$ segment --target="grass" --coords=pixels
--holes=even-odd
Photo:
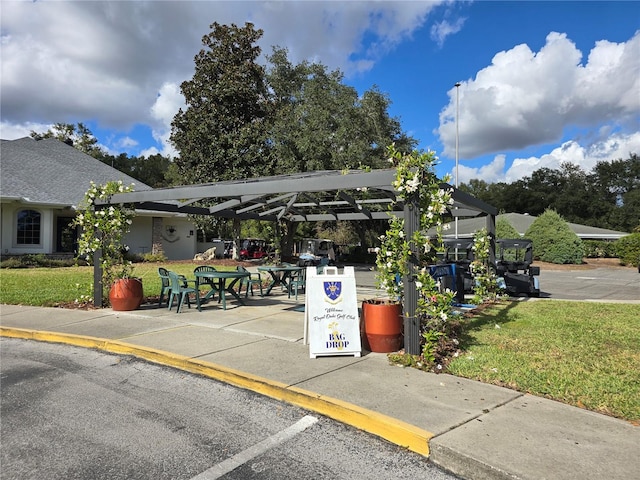
[[[93,272],[93,267],[68,267],[64,268],[36,268],[0,269],[0,303],[8,304],[42,306],[58,306],[81,301],[83,295],[92,298]],[[157,271],[159,266],[167,266],[162,263],[139,263],[135,265],[134,276],[142,278],[144,297],[159,296],[161,284]],[[197,265],[189,261],[182,263],[171,263],[168,268],[176,273],[184,275],[191,279],[195,278],[192,272]],[[220,270],[231,270],[235,267],[215,266]]]
[[[507,303],[488,308],[470,321],[462,345],[464,353],[450,363],[449,371],[455,375],[507,387],[628,420],[636,424],[640,423],[640,305],[553,301],[532,301]]]
[[[553,301],[508,302],[487,308],[468,322],[461,347],[465,352],[449,364],[449,371],[455,375],[507,387],[628,420],[640,424],[640,305]],[[46,306],[72,303],[82,295],[91,295],[93,267],[0,269],[0,303]],[[143,278],[144,296],[158,296],[160,289],[160,280],[157,274],[158,263],[137,263],[133,274]],[[169,269],[193,279],[194,262],[170,263]],[[221,270],[234,268],[215,265]]]

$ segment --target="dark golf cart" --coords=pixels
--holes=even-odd
[[[437,262],[440,264],[455,264],[456,280],[455,290],[467,293],[473,292],[474,286],[474,279],[470,267],[471,264],[474,259],[473,244],[473,239],[444,239],[444,249],[442,258]]]
[[[512,295],[525,294],[536,297],[540,295],[539,280],[540,268],[531,266],[533,262],[533,241],[526,239],[498,239],[496,242],[496,274],[504,279],[504,286],[508,294]]]

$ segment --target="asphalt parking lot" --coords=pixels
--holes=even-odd
[[[547,269],[543,264],[539,278],[540,282],[541,298],[565,300],[592,301],[640,302],[640,275],[636,268],[603,266],[592,267],[577,266],[573,268],[569,266],[555,266]],[[361,266],[356,268],[356,283],[358,287],[369,288],[375,288],[375,272],[369,267]]]

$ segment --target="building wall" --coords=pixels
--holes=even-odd
[[[56,222],[58,217],[72,217],[74,212],[67,208],[53,208],[41,205],[27,205],[16,202],[0,204],[0,252],[5,255],[42,254],[50,254],[57,253],[56,248]],[[163,252],[169,260],[175,260],[192,259],[196,252],[196,245],[195,226],[183,217],[162,218],[164,229],[161,233]],[[36,245],[18,245],[16,241],[16,221],[17,211],[27,208],[41,213],[41,228],[40,243]],[[153,234],[153,217],[137,216],[133,220],[130,233],[125,236],[125,243],[130,247],[130,251],[137,254],[148,253],[152,252]],[[169,232],[169,227],[173,227],[174,232]]]
[[[168,260],[183,260],[192,259],[196,253],[196,242],[197,242],[195,225],[183,217],[164,217],[162,220],[162,226],[160,233],[162,249]],[[150,226],[149,230],[150,236],[153,230]],[[151,217],[149,219],[151,226]],[[151,248],[147,251],[151,252]]]
[[[54,209],[36,205],[28,205],[17,203],[4,203],[0,205],[0,223],[1,227],[0,242],[0,252],[11,255],[34,254],[41,254],[52,253],[55,239],[53,230],[54,220]],[[36,245],[17,245],[16,224],[17,212],[24,209],[28,209],[36,211],[41,214],[41,228],[40,243]]]

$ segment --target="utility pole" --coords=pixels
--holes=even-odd
[[[461,84],[460,82],[455,82],[456,92],[456,109],[455,124],[456,128],[455,143],[455,187],[457,191],[459,184],[459,88]],[[458,208],[456,205],[454,213],[455,217],[454,219],[455,225],[455,236],[456,242],[459,238],[458,227]],[[455,255],[454,257],[457,262],[458,259],[458,247],[456,243],[455,250]]]

